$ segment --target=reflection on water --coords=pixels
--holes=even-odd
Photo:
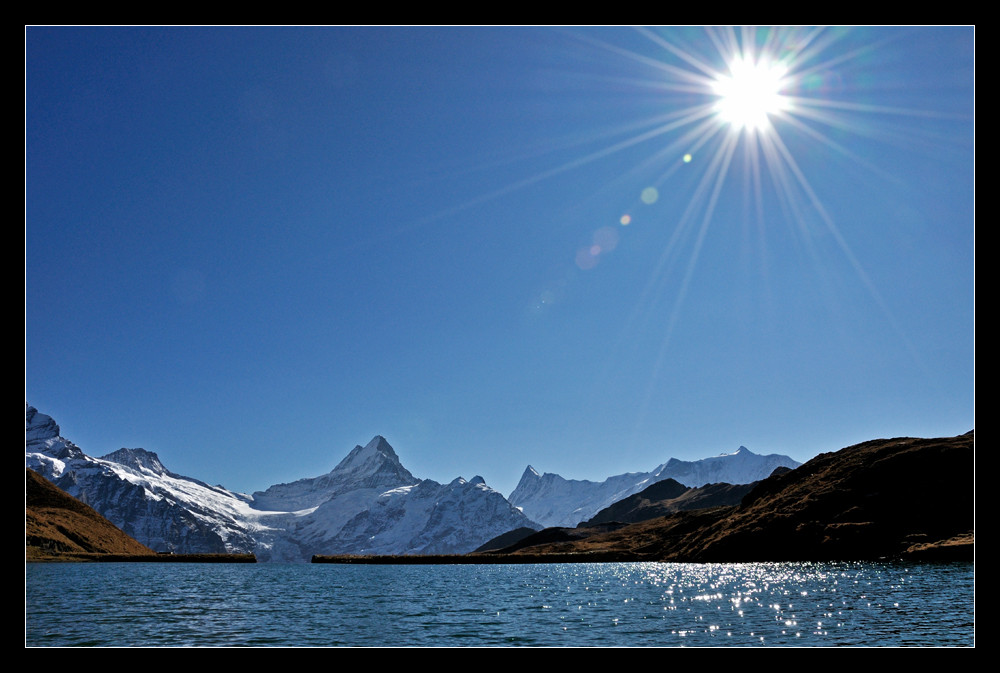
[[[28,564],[26,568],[26,643],[30,646],[196,645],[295,646],[751,646],[974,646],[974,565],[970,563],[912,564],[842,563],[685,564],[624,563],[600,564],[404,566],[153,564]]]

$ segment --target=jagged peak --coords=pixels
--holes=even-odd
[[[375,435],[371,441],[364,447],[364,450],[371,450],[382,454],[389,458],[398,462],[398,457],[394,450],[384,437],[380,435]]]
[[[336,466],[335,471],[353,470],[364,465],[368,465],[373,462],[382,462],[386,460],[399,465],[399,459],[392,447],[381,435],[377,435],[364,446],[358,445]]]
[[[26,452],[40,452],[63,460],[82,457],[85,455],[81,449],[71,442],[60,436],[60,426],[48,415],[38,412],[36,408],[26,403],[25,430],[25,446]]]
[[[57,423],[50,416],[38,412],[36,408],[26,403],[25,429],[28,440],[42,440],[50,438],[58,437],[60,433],[60,429]]]
[[[155,452],[150,451],[140,448],[123,448],[101,457],[100,459],[136,469],[146,469],[158,474],[169,474],[169,470],[165,468]]]
[[[542,475],[537,472],[531,465],[528,465],[524,471],[515,489],[511,492],[510,496],[515,496],[515,494],[521,493],[526,489],[530,490],[538,488],[538,485],[542,483]]]
[[[344,479],[368,487],[412,483],[418,481],[400,462],[395,452],[383,436],[377,435],[365,446],[356,446],[334,469],[329,475],[337,480]]]
[[[485,479],[479,475],[475,475],[469,482],[469,484],[473,485],[484,484],[485,486]]]

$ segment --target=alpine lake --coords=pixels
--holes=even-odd
[[[872,646],[964,647],[975,646],[974,563],[841,563],[711,564],[619,563],[499,565],[376,565],[116,563],[26,563],[26,646],[169,646],[554,647],[791,646],[795,647]]]

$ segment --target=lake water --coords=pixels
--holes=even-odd
[[[26,564],[26,645],[31,646],[974,646],[974,564],[968,563],[577,564],[420,566],[155,564],[32,564]]]

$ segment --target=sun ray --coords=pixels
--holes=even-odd
[[[645,28],[638,28],[638,32],[666,50],[704,73],[704,77],[694,80],[703,83],[708,83],[717,75],[717,71],[697,58],[672,44],[650,30]],[[680,69],[682,76],[689,77],[694,77],[693,73]]]
[[[788,133],[827,149],[890,182],[893,177],[839,139],[841,132],[907,146],[914,130],[876,124],[878,117],[920,119],[963,120],[959,114],[848,100],[849,93],[839,89],[832,98],[820,86],[833,70],[862,59],[893,40],[893,36],[835,54],[833,48],[845,39],[849,31],[823,28],[784,29],[710,28],[704,32],[713,54],[688,50],[651,29],[641,28],[636,32],[664,50],[664,62],[598,40],[589,41],[615,54],[655,67],[665,78],[653,90],[701,97],[711,108],[683,107],[687,113],[671,121],[669,131],[678,135],[649,136],[669,141],[637,166],[646,170],[662,159],[667,162],[656,185],[670,181],[681,165],[675,158],[678,148],[709,159],[697,169],[702,173],[687,196],[686,203],[623,326],[615,350],[626,346],[630,334],[645,333],[662,317],[665,323],[657,327],[660,343],[637,422],[641,424],[670,355],[670,345],[683,315],[685,300],[697,275],[698,263],[726,182],[736,174],[742,182],[744,233],[756,239],[761,276],[767,283],[768,238],[775,222],[766,219],[765,200],[774,197],[792,238],[804,246],[831,304],[837,299],[827,283],[832,262],[817,244],[815,225],[827,231],[855,276],[917,364],[922,364],[915,348],[903,332],[886,301],[808,179],[783,136]],[[823,132],[825,127],[837,130],[838,135]],[[928,141],[928,129],[922,129],[923,141]],[[686,263],[681,261],[685,249],[689,250]]]
[[[926,366],[912,342],[903,329],[862,264],[855,254],[838,226],[829,214],[798,165],[793,156],[777,134],[771,139],[797,183],[801,188],[814,208],[862,283],[889,323],[916,363],[926,370]]]
[[[686,69],[666,63],[659,59],[649,57],[586,35],[577,35],[576,38],[608,51],[653,67],[659,70],[679,77],[683,80],[696,85],[704,86],[715,73],[713,69],[699,62],[692,56],[663,41],[659,37],[645,29],[638,29],[639,33],[644,35],[666,49],[705,73],[701,76],[696,73]],[[662,86],[668,83],[661,83]]]
[[[714,176],[712,192],[705,205],[705,209],[695,242],[683,277],[679,286],[657,355],[650,372],[647,388],[636,422],[641,424],[647,412],[653,393],[653,389],[660,378],[674,330],[679,319],[682,307],[686,298],[721,190],[727,176],[730,164],[737,145],[737,139],[732,136],[725,138],[723,146],[714,158],[716,165],[706,172],[705,178]],[[682,223],[686,221],[688,214],[692,211],[688,210],[682,218]],[[706,185],[704,180],[700,187]]]

